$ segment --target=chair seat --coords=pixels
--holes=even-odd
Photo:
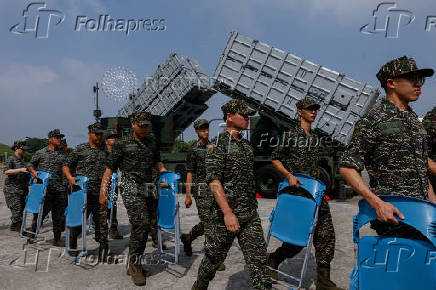
[[[46,185],[42,184],[32,184],[29,193],[26,198],[26,211],[30,213],[35,213],[33,214],[39,213],[40,208],[41,204],[43,201]]]
[[[399,238],[371,236],[365,236],[360,239],[358,251],[358,282],[360,290],[413,289],[425,290],[436,289],[436,247],[431,242]]]
[[[68,205],[65,211],[66,221],[66,225],[70,227],[82,226],[82,217],[83,209],[85,202],[85,194],[82,189],[81,191],[76,191],[69,194],[68,201]]]

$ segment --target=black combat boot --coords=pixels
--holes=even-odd
[[[70,235],[69,240],[69,245],[70,249],[77,249],[77,240],[78,236],[74,234],[74,232]],[[78,251],[68,251],[68,255],[75,257],[77,257],[78,253]]]
[[[317,276],[316,289],[319,290],[344,290],[344,289],[337,287],[335,283],[330,280],[330,268],[328,267],[317,267]]]
[[[98,262],[101,263],[107,263],[108,259],[108,243],[106,242],[102,242],[99,247]]]
[[[15,223],[11,223],[9,230],[10,228],[10,231],[20,232],[21,226],[21,222],[17,222]]]
[[[128,271],[128,275],[130,275],[134,284],[137,286],[142,286],[146,285],[146,279],[143,273],[142,266],[140,265],[129,263]]]
[[[191,289],[192,290],[207,290],[208,288],[208,284],[210,283],[201,282],[203,281],[196,280]]]
[[[192,244],[191,233],[187,233],[189,234],[182,234],[181,236],[181,240],[184,246],[184,252],[185,252],[187,256],[192,256]]]
[[[115,228],[111,230],[109,236],[112,239],[123,239],[123,235],[120,234],[117,228]]]
[[[54,232],[54,235],[53,246],[60,247],[65,247],[65,243],[62,241],[61,240],[61,232]]]

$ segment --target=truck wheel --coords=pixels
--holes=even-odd
[[[264,165],[256,170],[255,174],[256,186],[257,191],[262,197],[267,198],[276,198],[277,194],[277,189],[279,184],[283,179],[282,175],[271,165]]]

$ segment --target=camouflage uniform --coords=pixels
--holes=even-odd
[[[307,135],[301,126],[296,126],[295,130],[290,132],[283,145],[278,147],[273,151],[272,160],[279,160],[283,165],[285,169],[291,173],[302,173],[317,178],[319,175],[318,171],[320,142],[318,136],[312,132],[311,135]],[[315,228],[313,239],[313,243],[316,251],[315,255],[318,267],[329,267],[334,256],[335,244],[335,233],[329,206],[324,196],[318,214],[318,221]],[[287,258],[291,258],[300,252],[304,248],[287,243],[284,243],[270,256],[279,264]]]
[[[5,199],[7,207],[11,210],[11,223],[21,225],[23,212],[25,205],[25,200],[28,193],[28,189],[30,177],[30,173],[17,173],[19,174],[9,175],[6,177],[3,192],[4,190]],[[27,168],[29,164],[23,158],[19,158],[14,154],[8,158],[6,165],[4,169],[5,171],[10,169]],[[13,147],[15,151],[16,146],[25,146],[25,142],[15,142]]]
[[[78,145],[69,155],[66,159],[64,165],[70,168],[72,174],[81,174],[86,176],[89,178],[87,195],[87,214],[92,214],[95,225],[95,240],[100,243],[107,244],[107,234],[106,209],[102,208],[99,203],[99,194],[101,182],[105,169],[106,153],[99,148],[92,148],[88,142]],[[75,236],[77,235],[80,231],[80,227],[73,230]]]
[[[48,146],[38,151],[32,156],[30,163],[35,170],[43,170],[51,174],[48,185],[45,200],[44,198],[43,220],[50,210],[52,212],[53,226],[53,232],[59,234],[65,230],[65,218],[64,213],[67,203],[67,199],[65,187],[65,182],[62,171],[62,165],[64,164],[66,156],[62,151],[57,150],[51,151]],[[36,228],[37,215],[34,215],[32,226],[32,228]],[[60,134],[58,128],[52,131],[55,134]],[[49,134],[49,138],[52,136]]]
[[[436,107],[434,107],[431,111],[427,112],[423,120],[423,125],[427,132],[427,139],[429,158],[436,162]],[[432,175],[430,175],[430,179],[434,188],[436,188],[436,176]]]
[[[373,108],[356,124],[352,138],[341,160],[341,166],[355,169],[360,173],[365,167],[369,173],[371,190],[377,195],[389,194],[427,199],[428,195],[428,165],[427,161],[428,149],[425,131],[415,112],[409,107],[404,111],[397,108],[393,103],[385,99],[380,104]],[[383,87],[388,78],[393,78],[405,73],[417,70],[415,62],[407,57],[403,57],[387,63],[381,68],[377,76]],[[422,239],[425,237],[413,228],[402,223],[398,225],[376,221],[371,222],[371,227],[376,230],[379,235]]]
[[[224,261],[233,241],[237,237],[247,265],[249,269],[252,286],[257,289],[265,289],[270,287],[266,264],[266,245],[260,220],[257,210],[257,201],[255,196],[254,179],[254,158],[253,149],[246,139],[235,140],[227,131],[217,136],[206,148],[206,181],[219,180],[223,186],[228,204],[237,218],[240,226],[239,231],[235,233],[228,231],[224,222],[224,215],[215,200],[211,209],[212,213],[210,215],[213,219],[205,232],[205,255],[202,260],[199,268],[197,281],[193,288],[199,283],[206,285],[213,279],[218,268]],[[244,112],[245,115],[250,115],[254,112],[249,110],[242,101],[232,100],[222,107],[224,114],[229,113]]]
[[[115,190],[115,194],[114,199],[112,204],[113,208],[112,224],[110,226],[110,230],[117,230],[118,226],[117,213],[117,203],[116,203],[118,196],[118,184]],[[106,139],[111,137],[113,138],[117,138],[118,136],[117,131],[112,129],[105,132],[103,140],[107,140]],[[110,153],[106,145],[104,145],[104,151],[106,155],[106,159],[108,158]],[[108,207],[106,217],[107,215],[107,221],[109,224],[110,220],[111,208],[110,210]],[[110,190],[108,190],[107,193],[107,198],[109,201],[110,197]]]
[[[136,140],[132,133],[124,139],[116,140],[111,153],[107,161],[107,167],[116,172],[119,168],[122,172],[121,179],[121,192],[124,204],[125,205],[131,226],[131,234],[129,244],[129,252],[132,264],[141,262],[133,260],[143,254],[145,249],[147,238],[151,228],[152,213],[154,209],[152,202],[155,197],[155,191],[148,186],[152,183],[152,174],[153,168],[156,163],[161,161],[159,149],[151,150],[153,139],[150,138],[151,134],[148,134],[143,140]],[[147,112],[134,113],[133,119],[138,125],[145,124],[149,124],[150,116]]]

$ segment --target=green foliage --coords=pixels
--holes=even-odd
[[[27,151],[32,154],[41,149],[49,145],[48,139],[34,138],[27,138],[26,141],[26,145],[28,148],[28,150]]]
[[[12,156],[10,155],[14,154],[14,151],[12,151],[9,145],[7,145],[0,143],[0,162],[5,162],[5,151],[7,154],[7,156]],[[26,159],[24,160],[30,160],[32,155],[31,153],[25,152],[24,158]]]
[[[176,139],[175,141],[174,139],[174,143],[172,147],[172,152],[187,152],[188,150],[196,141],[195,139],[190,141],[186,142]]]

